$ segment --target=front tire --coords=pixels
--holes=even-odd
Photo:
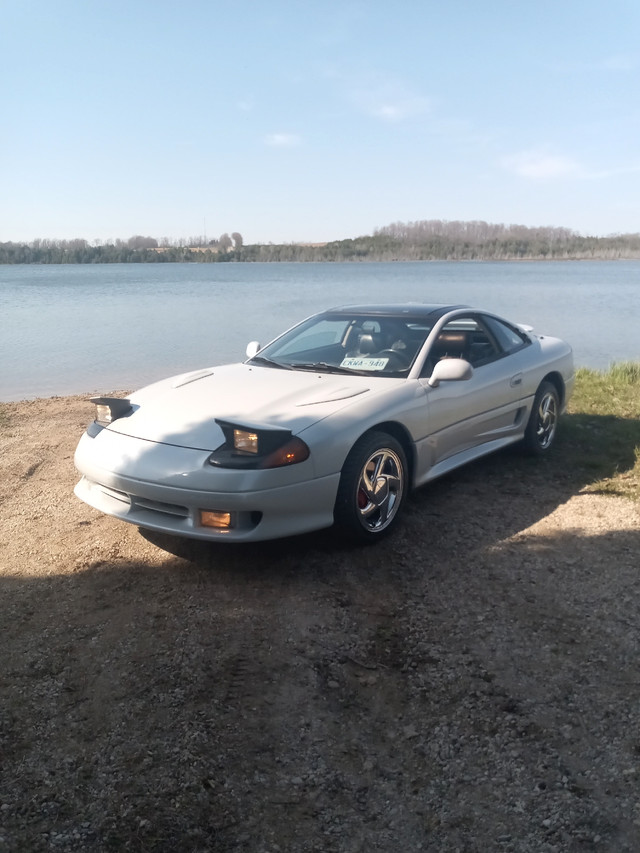
[[[555,386],[549,382],[542,382],[536,393],[532,410],[525,432],[524,445],[526,451],[534,455],[544,455],[549,451],[555,440],[558,424],[560,405],[558,392]]]
[[[400,443],[389,434],[382,432],[373,432],[365,435],[352,448],[343,466],[334,511],[335,524],[340,533],[350,541],[364,544],[373,542],[388,534],[396,524],[408,490],[408,467],[405,453]]]

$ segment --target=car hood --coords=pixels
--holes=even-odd
[[[380,383],[395,384],[393,379],[385,379],[280,369],[244,364],[236,364],[212,368],[167,379],[149,386],[131,395],[133,413],[115,421],[109,426],[109,430],[141,439],[206,450],[216,449],[224,440],[222,432],[214,420],[230,421],[246,427],[274,426],[289,429],[296,434],[344,407],[372,393],[372,387]]]

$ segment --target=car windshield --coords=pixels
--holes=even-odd
[[[287,332],[256,355],[248,362],[278,368],[365,375],[375,374],[395,377],[407,375],[431,328],[423,319],[406,316],[377,316],[341,313],[329,313],[313,317]]]

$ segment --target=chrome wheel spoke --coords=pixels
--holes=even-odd
[[[540,446],[544,448],[550,444],[554,434],[557,422],[557,412],[555,399],[551,394],[547,394],[541,399],[538,411],[538,422],[536,432]]]
[[[389,450],[382,449],[375,452],[368,460],[363,468],[358,488],[358,511],[363,522],[370,530],[378,530],[384,528],[392,519],[396,513],[398,499],[402,492],[403,486],[403,477],[402,465],[396,454]]]

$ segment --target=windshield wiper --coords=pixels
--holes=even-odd
[[[354,369],[337,365],[331,365],[325,362],[311,362],[309,363],[294,363],[291,365],[292,369],[308,370],[313,371],[318,371],[331,373],[350,374],[368,375],[369,372]]]
[[[264,356],[256,355],[250,359],[249,363],[256,364],[261,364],[267,366],[281,369],[292,370],[293,368],[290,364],[282,363],[273,360]]]

